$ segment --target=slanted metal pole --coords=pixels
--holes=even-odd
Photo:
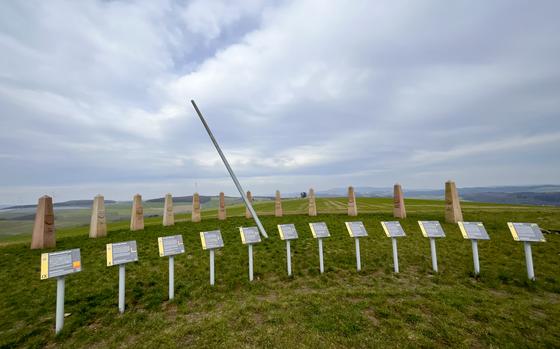
[[[533,260],[532,256],[531,243],[529,242],[524,242],[524,246],[526,261],[526,263],[528,278],[534,282],[535,278],[533,266]]]
[[[291,260],[290,240],[286,240],[287,261],[287,268],[288,276],[292,276]]]
[[[320,273],[323,273],[324,271],[323,251],[323,248],[322,239],[320,238],[318,239],[319,255],[320,269]]]
[[[360,249],[359,238],[356,237],[355,240],[356,258],[357,271],[360,271],[361,269],[361,264]]]
[[[268,236],[264,228],[252,206],[252,205],[246,197],[245,193],[222,151],[212,133],[202,114],[193,99],[191,102],[200,119],[217,151],[229,173],[243,200],[247,208],[250,212],[256,223],[262,236],[268,239]]]
[[[398,250],[397,252],[397,238],[393,237],[392,240],[392,246],[394,265],[394,272],[399,274]]]
[[[430,238],[430,247],[431,251],[432,263],[433,270],[434,272],[438,272],[437,257],[436,249],[435,238]]]
[[[214,286],[214,249],[210,249],[210,285]]]
[[[471,240],[472,244],[473,258],[474,267],[474,271],[475,275],[479,275],[480,273],[479,259],[478,250],[477,240],[476,239],[472,239],[474,240]]]
[[[125,264],[120,264],[119,267],[119,286],[118,305],[119,311],[120,313],[124,313],[125,307]]]
[[[56,314],[55,333],[58,334],[62,330],[64,323],[64,308],[65,286],[65,278],[62,276],[57,278],[57,287],[56,310]]]
[[[170,300],[174,299],[174,256],[169,256],[169,298]]]
[[[253,281],[253,255],[252,244],[249,244],[248,247],[249,265],[249,280],[252,281]]]

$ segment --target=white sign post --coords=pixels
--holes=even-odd
[[[474,272],[475,276],[480,274],[480,267],[478,249],[478,240],[489,240],[490,238],[482,222],[463,222],[459,221],[458,224],[462,234],[465,239],[470,239],[472,246],[474,268]]]
[[[524,244],[525,257],[526,261],[527,273],[529,279],[534,281],[535,279],[531,246],[532,242],[546,242],[541,230],[537,224],[533,223],[515,223],[507,222],[508,226],[513,237],[515,241],[522,241]]]
[[[318,243],[319,255],[319,264],[320,274],[324,273],[324,269],[323,248],[322,239],[324,238],[331,237],[326,223],[322,222],[318,222],[316,223],[309,223],[309,224],[313,237],[317,239]]]
[[[248,245],[248,252],[249,274],[249,281],[253,281],[253,244],[260,243],[261,239],[258,228],[256,227],[239,227],[242,243]]]
[[[213,286],[215,282],[214,263],[215,254],[214,250],[218,248],[222,248],[224,245],[220,230],[213,230],[215,231],[200,232],[201,243],[204,250],[209,250],[210,262],[210,285]]]
[[[398,251],[397,250],[397,238],[406,236],[406,235],[402,227],[398,221],[389,221],[385,222],[380,222],[386,235],[391,238],[392,242],[392,247],[394,267],[394,272],[399,273]]]
[[[107,256],[107,266],[119,265],[119,284],[118,307],[120,313],[124,313],[125,307],[125,267],[126,263],[138,261],[137,246],[136,241],[129,241],[125,242],[106,244]]]
[[[446,236],[439,222],[437,221],[418,221],[421,230],[424,237],[428,237],[430,241],[430,246],[432,262],[432,267],[434,272],[438,272],[437,254],[435,240],[437,238],[442,238]]]
[[[345,222],[346,227],[349,235],[355,239],[356,262],[357,271],[361,271],[361,261],[360,250],[359,237],[367,237],[368,235],[363,223],[364,222],[358,221],[353,222]]]
[[[174,299],[174,256],[185,252],[182,235],[176,235],[172,236],[160,237],[159,236],[158,241],[159,254],[161,258],[167,256],[169,260],[169,289],[168,294],[170,300]]]
[[[41,280],[56,277],[57,281],[56,311],[55,322],[55,333],[57,334],[62,330],[64,323],[64,309],[65,287],[65,276],[74,273],[81,271],[81,257],[79,249],[73,249],[64,251],[49,253],[43,253],[41,256]]]
[[[287,269],[288,277],[292,275],[291,259],[290,240],[298,239],[297,231],[294,224],[282,224],[278,225],[278,229],[279,233],[281,239],[286,241],[287,263]]]

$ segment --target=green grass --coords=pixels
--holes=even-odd
[[[527,282],[522,243],[513,241],[506,225],[507,221],[537,222],[542,228],[560,229],[560,208],[462,203],[465,220],[484,221],[492,240],[479,242],[481,276],[473,279],[470,243],[463,239],[456,225],[443,224],[447,237],[437,241],[440,274],[432,273],[428,240],[421,236],[416,220],[443,220],[443,202],[407,199],[408,218],[401,221],[408,236],[399,240],[400,274],[392,273],[391,241],[383,233],[379,221],[391,219],[391,199],[358,199],[361,215],[356,218],[344,215],[344,199],[322,199],[317,202],[320,212],[328,212],[312,218],[299,213],[306,211],[306,201],[298,200],[284,202],[284,210],[295,214],[279,218],[272,217],[272,203],[256,203],[270,238],[255,247],[255,282],[248,283],[246,246],[241,245],[238,226],[254,224],[243,217],[232,217],[225,221],[214,220],[215,210],[204,211],[202,223],[180,222],[172,227],[160,227],[161,218],[148,218],[145,231],[127,232],[128,222],[111,223],[108,238],[87,239],[87,227],[57,230],[57,250],[81,247],[83,271],[66,278],[66,312],[71,313],[61,334],[54,336],[55,280],[39,280],[41,251],[30,251],[28,243],[13,242],[0,247],[0,347],[181,347],[322,347],[560,347],[560,291],[559,266],[560,236],[546,234],[547,242],[534,245],[533,252],[537,282]],[[126,313],[119,315],[117,308],[118,268],[105,266],[105,243],[137,239],[140,262],[127,265]],[[158,257],[157,236],[183,234],[187,252],[175,258],[176,300],[167,302],[167,259]],[[216,253],[216,286],[209,287],[208,252],[201,249],[198,231],[222,229],[225,247]],[[318,270],[317,242],[311,237],[307,222],[326,221],[333,236],[324,242],[326,272],[322,276]],[[293,278],[286,275],[285,244],[279,240],[276,224],[294,222],[301,238],[292,243]],[[361,240],[362,272],[355,271],[354,243],[345,230],[344,221],[363,220],[370,236]],[[228,210],[229,215],[245,213],[241,206]]]

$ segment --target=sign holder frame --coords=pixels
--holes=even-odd
[[[532,253],[532,248],[531,243],[536,242],[545,242],[544,237],[540,228],[537,224],[533,223],[518,223],[508,222],[507,224],[513,237],[517,241],[522,241],[524,244],[524,249],[526,264],[527,274],[528,278],[532,281],[536,281],[534,270],[533,260]],[[531,226],[539,229],[540,238],[536,239],[528,239],[521,237],[516,229],[515,224],[531,224]]]
[[[212,231],[200,232],[200,236],[203,250],[208,250],[210,259],[209,263],[210,279],[210,285],[213,286],[215,285],[215,250],[219,248],[223,248],[224,244],[220,229]],[[216,231],[219,235],[219,240],[220,244],[209,248],[206,238],[206,234],[211,233],[215,233]]]
[[[322,274],[324,273],[324,263],[323,242],[323,238],[326,237],[330,237],[330,234],[327,227],[326,223],[322,222],[317,222],[313,223],[309,223],[310,228],[313,236],[317,239],[318,243],[319,263],[319,267],[321,275]],[[315,224],[323,224],[327,232],[327,236],[323,236],[319,235],[315,229]]]
[[[418,221],[418,223],[424,236],[429,238],[430,244],[431,258],[432,264],[432,268],[435,273],[438,273],[438,266],[437,255],[436,244],[435,239],[436,241],[436,236],[432,236],[429,235],[424,225],[425,222],[433,222],[431,221]],[[434,221],[437,222],[443,234],[442,236],[437,236],[441,238],[445,237],[445,233],[439,222],[440,221]]]
[[[404,230],[398,221],[382,221],[380,222],[384,231],[387,236],[391,238],[392,242],[392,251],[394,267],[394,273],[399,273],[398,249],[397,244],[397,237],[402,237],[406,236],[406,233],[404,233]],[[389,223],[397,223],[403,233],[403,235],[394,235],[390,228],[389,227]]]
[[[458,225],[462,234],[465,239],[469,239],[471,242],[473,258],[473,262],[474,272],[475,277],[480,275],[480,265],[478,247],[478,240],[489,240],[489,237],[482,223],[483,222],[471,222],[459,221]],[[467,227],[472,224],[476,224],[482,228],[482,233],[479,227],[479,238],[474,237],[469,231]]]
[[[65,290],[65,280],[66,276],[77,272],[81,272],[81,256],[80,249],[80,248],[41,254],[41,280],[48,279],[51,277],[51,267],[57,268],[62,266],[64,270],[53,270],[52,272],[59,275],[52,275],[53,279],[55,276],[57,281],[56,292],[55,324],[55,334],[59,334],[62,330],[64,325]],[[70,264],[65,260],[62,264],[56,258],[55,261],[51,261],[51,257],[65,254],[70,254]]]
[[[107,258],[107,266],[115,266],[114,253],[114,244],[128,244],[131,254],[134,253],[136,254],[135,259],[125,261],[117,263],[119,267],[119,278],[118,282],[119,286],[118,297],[118,308],[120,313],[123,314],[125,310],[125,293],[126,289],[125,285],[126,277],[126,264],[129,263],[138,261],[138,250],[136,240],[130,240],[130,241],[111,243],[106,244]],[[131,250],[134,246],[135,250]],[[133,245],[130,244],[133,243]]]
[[[261,242],[260,235],[258,227],[239,227],[240,234],[242,243],[248,246],[248,273],[250,283],[254,280],[254,274],[253,251],[253,245]],[[257,239],[253,239],[250,235],[246,237],[246,233],[251,231],[249,229],[256,229],[256,235]]]
[[[287,273],[290,278],[292,275],[291,251],[291,249],[290,241],[299,237],[297,233],[297,230],[293,224],[280,224],[276,227],[278,228],[281,239],[285,240],[286,248],[286,253]],[[282,226],[292,226],[295,232],[295,238],[291,238],[288,236],[286,236],[283,230]]]
[[[182,254],[185,252],[182,235],[178,235],[170,236],[158,237],[158,243],[159,253],[160,257],[168,256],[168,273],[169,277],[168,284],[168,296],[169,300],[173,300],[175,295],[174,288],[174,256],[178,254]],[[166,246],[165,241],[170,240],[168,239],[173,239],[177,244],[177,250],[170,252],[166,250]]]
[[[354,238],[355,240],[356,265],[356,268],[359,273],[361,270],[361,262],[360,245],[359,238],[362,237],[367,237],[368,235],[366,229],[365,231],[365,226],[363,226],[363,222],[359,221],[355,221],[357,222],[345,222],[345,225],[350,236]],[[350,225],[354,223],[358,223],[362,225],[364,230],[365,235],[355,235],[353,230]]]

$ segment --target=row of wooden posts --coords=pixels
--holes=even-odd
[[[31,245],[32,249],[52,248],[56,246],[53,204],[50,196],[39,197]],[[445,185],[445,221],[451,223],[456,223],[463,220],[457,188],[453,181],[447,181]],[[99,195],[94,197],[89,236],[93,238],[107,236],[107,223],[103,196]],[[131,232],[144,229],[144,215],[141,194],[136,194],[133,199],[130,227]],[[406,218],[406,212],[401,184],[394,184],[394,204],[393,213],[394,217],[402,219]],[[163,226],[169,226],[174,225],[174,216],[172,194],[166,194],[164,203]],[[348,216],[358,216],[358,209],[354,189],[351,185],[348,189]],[[192,222],[201,222],[201,211],[199,193],[194,193],[192,201],[192,209],[191,218]],[[308,194],[308,216],[317,216],[317,209],[314,191],[311,187]],[[219,198],[218,219],[223,220],[227,219],[225,200],[225,195],[221,191]],[[283,217],[283,212],[280,192],[276,191],[275,200],[275,217]],[[253,196],[249,190],[246,198],[253,203]],[[250,211],[246,209],[245,218],[252,218]]]

